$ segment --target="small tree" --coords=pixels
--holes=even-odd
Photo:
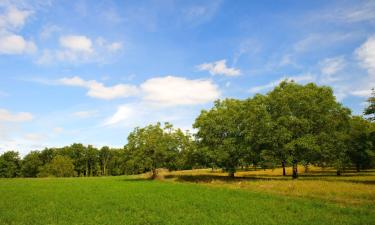
[[[70,177],[75,176],[74,166],[73,161],[71,158],[65,156],[57,155],[57,156],[53,158],[51,162],[43,167],[38,175],[40,177],[48,176],[63,177]]]

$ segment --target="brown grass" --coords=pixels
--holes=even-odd
[[[316,167],[311,167],[308,172],[304,173],[304,169],[299,167],[300,177],[296,180],[292,180],[290,176],[291,172],[291,168],[287,168],[287,172],[288,176],[283,177],[281,168],[273,170],[241,171],[236,173],[236,177],[233,179],[228,178],[226,173],[224,173],[220,170],[214,170],[206,169],[169,172],[165,171],[160,172],[160,176],[164,176],[165,181],[189,182],[193,182],[216,187],[220,187],[237,188],[260,192],[264,192],[289,196],[295,196],[299,197],[320,199],[331,202],[339,203],[345,205],[366,205],[375,206],[375,171],[366,171],[357,173],[353,171],[348,171],[341,176],[336,176],[335,170],[329,169],[323,169]]]

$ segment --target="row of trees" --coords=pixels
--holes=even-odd
[[[267,95],[258,95],[244,100],[228,99],[221,101],[216,101],[214,107],[207,111],[203,111],[196,120],[194,126],[198,131],[196,135],[199,149],[204,149],[210,157],[210,162],[228,171],[229,176],[234,176],[236,169],[240,166],[251,164],[256,167],[261,164],[273,167],[279,165],[283,168],[283,175],[285,175],[285,166],[290,163],[293,167],[293,178],[298,178],[298,164],[303,164],[306,169],[311,165],[336,168],[338,176],[347,167],[355,166],[357,170],[373,167],[375,158],[375,125],[361,117],[351,115],[351,111],[336,101],[331,88],[324,86],[320,87],[312,83],[305,85],[300,85],[293,82],[284,81]],[[366,112],[373,121],[373,111],[367,109]],[[369,109],[373,108],[374,102],[370,104]]]
[[[136,128],[129,134],[127,145],[120,149],[112,149],[105,147],[98,149],[89,145],[75,144],[61,148],[48,148],[41,151],[32,151],[22,159],[13,151],[6,152],[0,156],[0,177],[73,176],[103,176],[152,172],[152,177],[156,177],[158,168],[165,168],[172,170],[199,168],[223,168],[232,178],[238,168],[258,167],[269,168],[282,167],[284,176],[286,166],[293,166],[293,178],[298,178],[298,165],[302,164],[307,171],[309,164],[324,167],[335,167],[339,176],[347,168],[353,167],[359,170],[375,167],[375,126],[374,122],[375,94],[369,100],[369,106],[365,111],[369,120],[359,116],[352,116],[350,110],[336,101],[331,88],[312,84],[302,85],[285,81],[266,95],[259,95],[243,100],[231,99],[217,100],[211,110],[203,110],[192,126],[197,130],[194,135],[174,128],[170,123],[151,125],[141,128]]]
[[[10,151],[3,153],[0,157],[0,177],[42,177],[53,176],[60,177],[83,176],[103,176],[129,174],[136,174],[151,171],[155,178],[157,174],[157,168],[167,168],[172,170],[185,169],[191,168],[185,160],[187,158],[186,154],[195,146],[192,137],[188,132],[184,133],[179,129],[174,129],[172,125],[167,122],[162,128],[159,122],[157,125],[150,125],[143,128],[137,128],[128,136],[128,143],[124,148],[118,149],[105,147],[98,149],[90,145],[74,144],[61,148],[47,148],[41,151],[32,151],[21,159],[18,152]]]

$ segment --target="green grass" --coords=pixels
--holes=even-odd
[[[317,199],[313,199],[279,195],[270,193],[262,193],[239,189],[233,189],[222,187],[213,187],[188,183],[153,181],[132,179],[128,177],[107,177],[103,178],[78,178],[16,179],[0,179],[0,224],[279,224],[375,224],[375,211],[373,206],[366,205],[354,206],[345,206]]]

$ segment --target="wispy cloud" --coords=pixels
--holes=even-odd
[[[197,66],[198,70],[204,71],[208,71],[211,75],[218,75],[233,76],[237,76],[241,74],[241,72],[240,70],[235,68],[231,68],[226,65],[226,61],[225,59],[217,61],[208,63],[204,63]]]
[[[25,112],[13,113],[5,109],[1,109],[0,107],[0,122],[25,122],[30,121],[34,118],[32,114],[28,112]]]
[[[283,78],[273,81],[270,82],[264,85],[257,86],[250,88],[249,92],[252,93],[256,93],[268,90],[276,86],[282,82],[282,81],[287,80],[292,81],[292,80],[298,83],[311,82],[312,82],[317,78],[311,74],[302,74],[304,75],[294,76],[284,76]]]

